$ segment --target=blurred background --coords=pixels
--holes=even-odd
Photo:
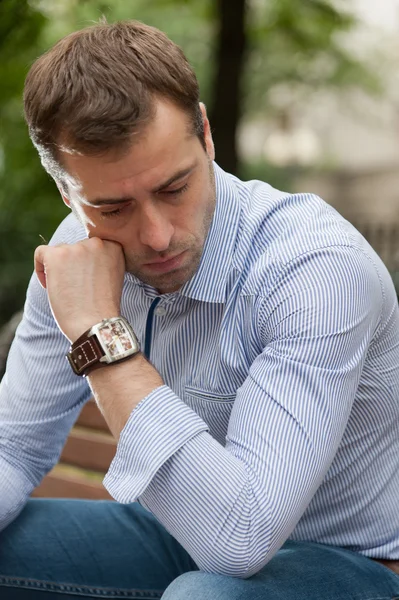
[[[52,181],[43,170],[29,139],[23,119],[21,101],[24,78],[33,60],[62,36],[96,21],[104,14],[109,21],[135,18],[162,29],[181,46],[196,69],[204,101],[208,108],[216,146],[217,160],[221,166],[245,179],[260,178],[286,191],[309,191],[318,193],[358,227],[382,256],[399,287],[399,0],[183,0],[11,0],[0,0],[0,328],[23,306],[27,284],[32,273],[34,248],[41,243],[39,234],[48,239],[67,212]]]

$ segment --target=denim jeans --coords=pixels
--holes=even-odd
[[[153,516],[137,504],[123,505],[114,502],[102,501],[34,499],[29,501],[19,517],[0,534],[0,600],[78,600],[82,598],[123,599],[130,598],[145,600],[160,598],[164,600],[383,600],[399,599],[399,576],[384,566],[351,551],[313,543],[287,542],[271,561],[257,574],[245,580],[201,572],[187,553]]]

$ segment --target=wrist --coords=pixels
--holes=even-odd
[[[138,353],[130,360],[120,364],[116,364],[108,369],[102,368],[90,373],[87,379],[97,403],[113,434],[117,440],[132,412],[142,400],[164,384],[163,380],[157,371],[145,358],[142,354]]]
[[[117,309],[112,310],[107,310],[101,313],[97,313],[82,317],[75,321],[73,325],[68,332],[68,338],[71,344],[75,343],[85,332],[89,330],[94,326],[100,323],[105,319],[109,319],[115,317],[120,316],[120,311]]]
[[[104,364],[98,368],[88,373],[87,377],[90,383],[94,382],[96,383],[110,381],[114,378],[118,379],[122,375],[129,372],[132,368],[133,361],[136,365],[136,368],[142,368],[144,362],[147,362],[144,356],[141,352],[137,352],[136,354],[132,355],[124,361],[113,362],[111,370],[109,367],[111,365]]]

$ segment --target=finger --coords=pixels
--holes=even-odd
[[[36,274],[42,287],[46,290],[46,277],[45,260],[44,256],[48,246],[41,245],[36,248],[34,255],[34,266]]]

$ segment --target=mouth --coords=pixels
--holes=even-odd
[[[183,252],[171,258],[159,259],[150,263],[146,263],[142,266],[146,269],[154,273],[165,273],[173,271],[178,269],[181,265],[185,257],[186,251]]]

